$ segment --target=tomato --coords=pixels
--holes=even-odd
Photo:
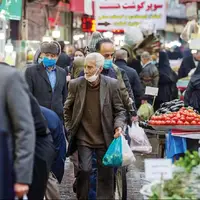
[[[186,121],[190,122],[193,121],[194,118],[192,117],[188,117],[190,116],[186,117]]]
[[[195,112],[194,111],[193,109],[188,109],[187,111],[191,113]]]
[[[200,125],[200,121],[199,120],[198,125]]]
[[[173,117],[172,120],[177,121],[179,120],[177,117]]]
[[[196,116],[195,121],[200,122],[200,118],[197,118]]]
[[[179,110],[187,110],[185,109],[187,108],[183,107]]]
[[[191,125],[197,125],[197,122],[195,120],[191,122]]]
[[[165,123],[166,125],[170,125],[171,123],[170,119],[169,121],[168,119]]]
[[[187,120],[186,122],[185,120],[184,125],[190,125],[190,124]]]
[[[171,120],[171,125],[176,125],[176,121],[175,120]]]
[[[179,125],[183,125],[184,123],[184,122],[180,120],[176,123]]]
[[[161,125],[165,125],[167,123],[165,121],[161,121],[160,124]]]
[[[159,125],[163,122],[160,121],[155,121],[155,125]]]
[[[157,116],[154,116],[154,114],[151,118],[151,120],[156,120]]]
[[[168,114],[167,117],[169,119],[170,119],[175,115],[171,114]]]
[[[187,119],[183,116],[181,116],[180,120],[183,121],[185,121]]]

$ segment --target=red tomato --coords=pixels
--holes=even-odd
[[[181,116],[180,120],[183,121],[185,121],[187,119],[183,116]]]
[[[200,121],[199,120],[198,125],[200,125]]]
[[[171,114],[168,114],[167,117],[169,119],[170,119],[175,115]]]
[[[165,121],[161,121],[160,124],[161,125],[165,125],[167,123]]]
[[[193,121],[194,117],[188,117],[190,116],[186,117],[186,121],[191,122]]]
[[[186,108],[184,107],[182,107],[181,110],[186,110]]]
[[[179,120],[177,117],[173,117],[172,120],[177,121]]]
[[[200,118],[197,118],[196,116],[195,121],[200,122]]]
[[[180,120],[176,123],[179,125],[183,125],[184,123],[184,122]]]
[[[156,116],[152,116],[151,119],[152,120],[156,120]]]
[[[176,121],[174,120],[172,120],[171,123],[171,125],[176,125]]]
[[[185,123],[184,121],[184,125],[190,125],[190,124],[187,120]]]
[[[171,125],[171,120],[167,120],[166,123],[166,125]]]
[[[195,120],[191,122],[191,125],[197,125],[197,122]]]

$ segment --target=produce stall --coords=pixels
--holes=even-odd
[[[176,161],[172,171],[173,173],[172,179],[168,180],[160,180],[154,181],[151,183],[143,186],[143,188],[139,191],[143,194],[144,198],[144,199],[153,200],[165,199],[178,200],[183,199],[192,200],[196,200],[200,199],[200,156],[198,152],[186,152],[184,157],[182,157],[177,161]]]
[[[150,120],[144,122],[140,122],[140,126],[144,129],[148,136],[150,134],[156,135],[159,140],[159,153],[160,157],[166,157],[175,160],[177,155],[181,154],[186,152],[187,150],[186,138],[198,139],[200,135],[200,116],[197,111],[190,107],[186,108],[183,101],[177,99],[170,102],[163,103],[159,109],[151,116]]]

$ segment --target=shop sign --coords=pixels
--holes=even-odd
[[[178,4],[180,3],[176,0],[168,0],[167,12],[167,16],[169,17],[176,18],[182,18],[182,19],[186,18],[186,9],[185,5],[181,4]]]
[[[172,179],[172,160],[170,159],[145,159],[145,178],[148,180],[161,180],[161,179],[165,180]]]
[[[141,22],[145,21],[146,20],[151,21],[155,24],[155,28],[158,30],[163,30],[165,29],[166,21],[166,1],[164,0],[135,0],[134,2],[131,0],[97,0],[99,1],[95,1],[95,15],[97,30],[105,30],[109,31],[114,30],[125,29],[132,26],[137,26],[141,24]]]
[[[21,19],[22,11],[22,0],[1,0],[0,3],[0,11],[4,10],[6,12],[6,16],[8,19],[15,20],[19,20]]]

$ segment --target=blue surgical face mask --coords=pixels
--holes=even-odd
[[[105,60],[104,63],[103,69],[104,67],[104,69],[108,69],[112,67],[113,63],[112,60]]]
[[[151,61],[152,64],[156,65],[157,63],[157,61]]]
[[[56,65],[56,59],[50,59],[47,57],[43,57],[43,63],[45,67],[52,67]]]

